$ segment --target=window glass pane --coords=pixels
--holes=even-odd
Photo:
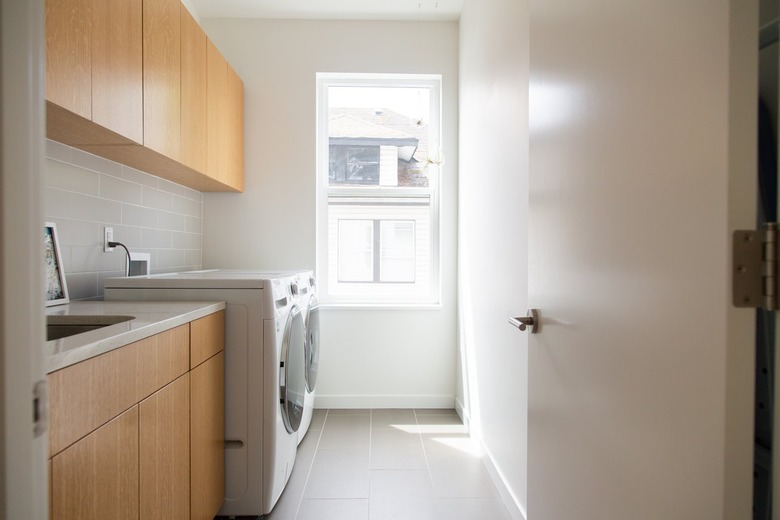
[[[404,221],[382,220],[380,224],[380,282],[404,282],[413,283],[415,279],[415,238],[414,221]]]
[[[430,149],[430,88],[419,87],[330,86],[328,92],[329,185],[333,186],[356,185],[354,186],[380,185],[380,149],[387,151],[392,148],[393,154],[383,153],[382,178],[393,180],[389,183],[382,182],[382,186],[428,188],[430,181],[426,170],[431,161],[436,162],[438,151]],[[394,165],[390,166],[385,159],[393,157]],[[391,174],[388,168],[395,170]]]
[[[373,231],[373,220],[340,220],[338,228],[338,278],[340,282],[358,282],[373,281],[374,277],[373,260],[373,244],[374,240]]]

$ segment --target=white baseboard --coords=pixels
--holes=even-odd
[[[458,397],[456,395],[455,400],[455,409],[459,417],[460,417],[467,429],[467,431],[471,431],[470,428],[470,416],[467,409]]]
[[[350,395],[324,395],[316,394],[314,407],[318,409],[363,409],[372,408],[376,409],[383,408],[426,408],[451,409],[455,407],[455,400],[453,395],[414,396],[402,395],[362,395],[358,396]]]
[[[504,504],[513,520],[526,520],[526,516],[517,498],[507,486],[501,473],[495,464],[493,457],[482,441],[479,440],[484,455],[483,460],[494,484]]]

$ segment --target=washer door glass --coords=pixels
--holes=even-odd
[[[315,388],[316,384],[318,370],[319,356],[320,333],[319,318],[319,309],[318,302],[315,296],[312,296],[310,300],[306,323],[306,342],[305,346],[306,364],[306,384],[309,392],[313,392]]]
[[[286,323],[281,354],[280,373],[280,392],[283,421],[288,432],[293,433],[297,431],[300,425],[303,413],[305,392],[305,356],[304,352],[305,336],[304,320],[298,306],[294,305],[291,310]]]

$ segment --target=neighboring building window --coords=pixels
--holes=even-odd
[[[439,76],[393,75],[342,75],[318,74],[318,243],[317,248],[320,298],[326,304],[439,304],[439,178],[441,162],[439,113],[441,81]]]

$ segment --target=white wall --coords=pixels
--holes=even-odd
[[[322,310],[322,353],[317,406],[337,407],[372,406],[452,406],[455,389],[456,329],[456,277],[458,74],[458,24],[453,22],[363,22],[201,19],[204,29],[245,82],[245,193],[204,195],[203,267],[274,269],[315,268],[316,72],[330,72],[442,74],[443,78],[443,148],[446,160],[442,176],[442,306],[435,310]]]
[[[467,383],[458,399],[465,400],[471,415],[472,432],[481,439],[495,471],[506,485],[509,495],[504,497],[516,518],[526,507],[527,427],[527,337],[506,323],[509,316],[524,316],[527,308],[528,118],[528,56],[529,46],[527,2],[512,0],[468,0],[461,17],[460,66],[460,192],[459,272],[460,296],[461,355]]]

